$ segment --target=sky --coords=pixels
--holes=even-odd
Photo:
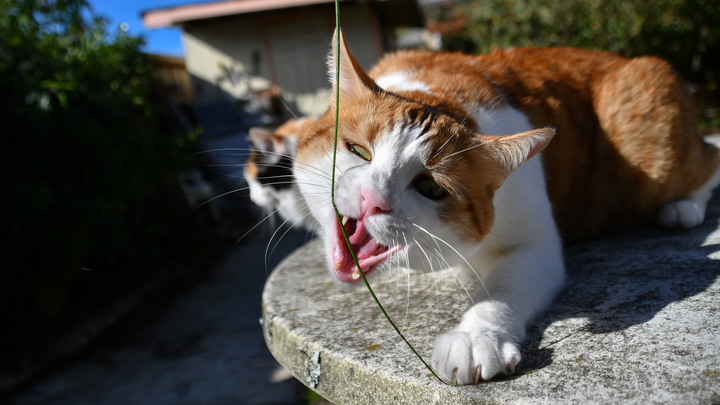
[[[181,28],[147,29],[142,25],[141,12],[152,9],[170,7],[187,4],[207,2],[207,0],[88,0],[94,13],[108,18],[110,22],[110,32],[114,32],[121,24],[125,23],[129,33],[144,36],[146,41],[145,52],[165,55],[182,56],[183,52],[181,40]]]

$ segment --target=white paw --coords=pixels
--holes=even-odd
[[[680,228],[689,229],[700,225],[704,219],[704,209],[695,201],[690,199],[686,199],[673,202],[666,205],[661,209],[658,215],[658,222],[662,227],[673,229]]]
[[[470,332],[454,331],[440,335],[435,341],[431,363],[442,379],[462,385],[469,384],[476,384],[481,380],[488,380],[500,373],[505,374],[512,374],[521,357],[519,349],[507,335],[481,327],[477,327]]]

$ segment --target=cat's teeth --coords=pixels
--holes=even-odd
[[[355,280],[359,279],[360,278],[360,274],[357,272],[353,272],[351,276],[352,279]]]
[[[349,219],[349,217],[347,216],[343,216],[342,221],[341,221],[343,226],[346,225],[346,224]]]

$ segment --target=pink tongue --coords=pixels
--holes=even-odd
[[[389,248],[382,245],[368,234],[365,229],[365,225],[362,219],[349,219],[345,226],[352,247],[355,252],[363,272],[367,274],[373,270],[375,266],[385,260],[389,255]],[[336,226],[336,236],[335,247],[333,253],[333,267],[336,277],[340,280],[346,282],[355,282],[361,279],[359,272],[345,241],[339,222]]]

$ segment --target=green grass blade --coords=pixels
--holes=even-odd
[[[331,201],[336,216],[336,220],[341,224],[340,228],[351,255],[367,289],[385,317],[397,333],[422,363],[438,380],[447,385],[452,385],[438,376],[432,368],[420,355],[406,338],[390,317],[377,297],[371,287],[360,265],[355,252],[352,247],[345,229],[342,225],[342,219],[335,202],[335,185],[336,163],[338,140],[339,116],[340,83],[340,60],[339,62],[340,45],[339,0],[335,0],[336,28],[336,42],[335,46],[336,52],[335,91],[336,89],[335,100],[335,115],[334,140],[332,166]]]

